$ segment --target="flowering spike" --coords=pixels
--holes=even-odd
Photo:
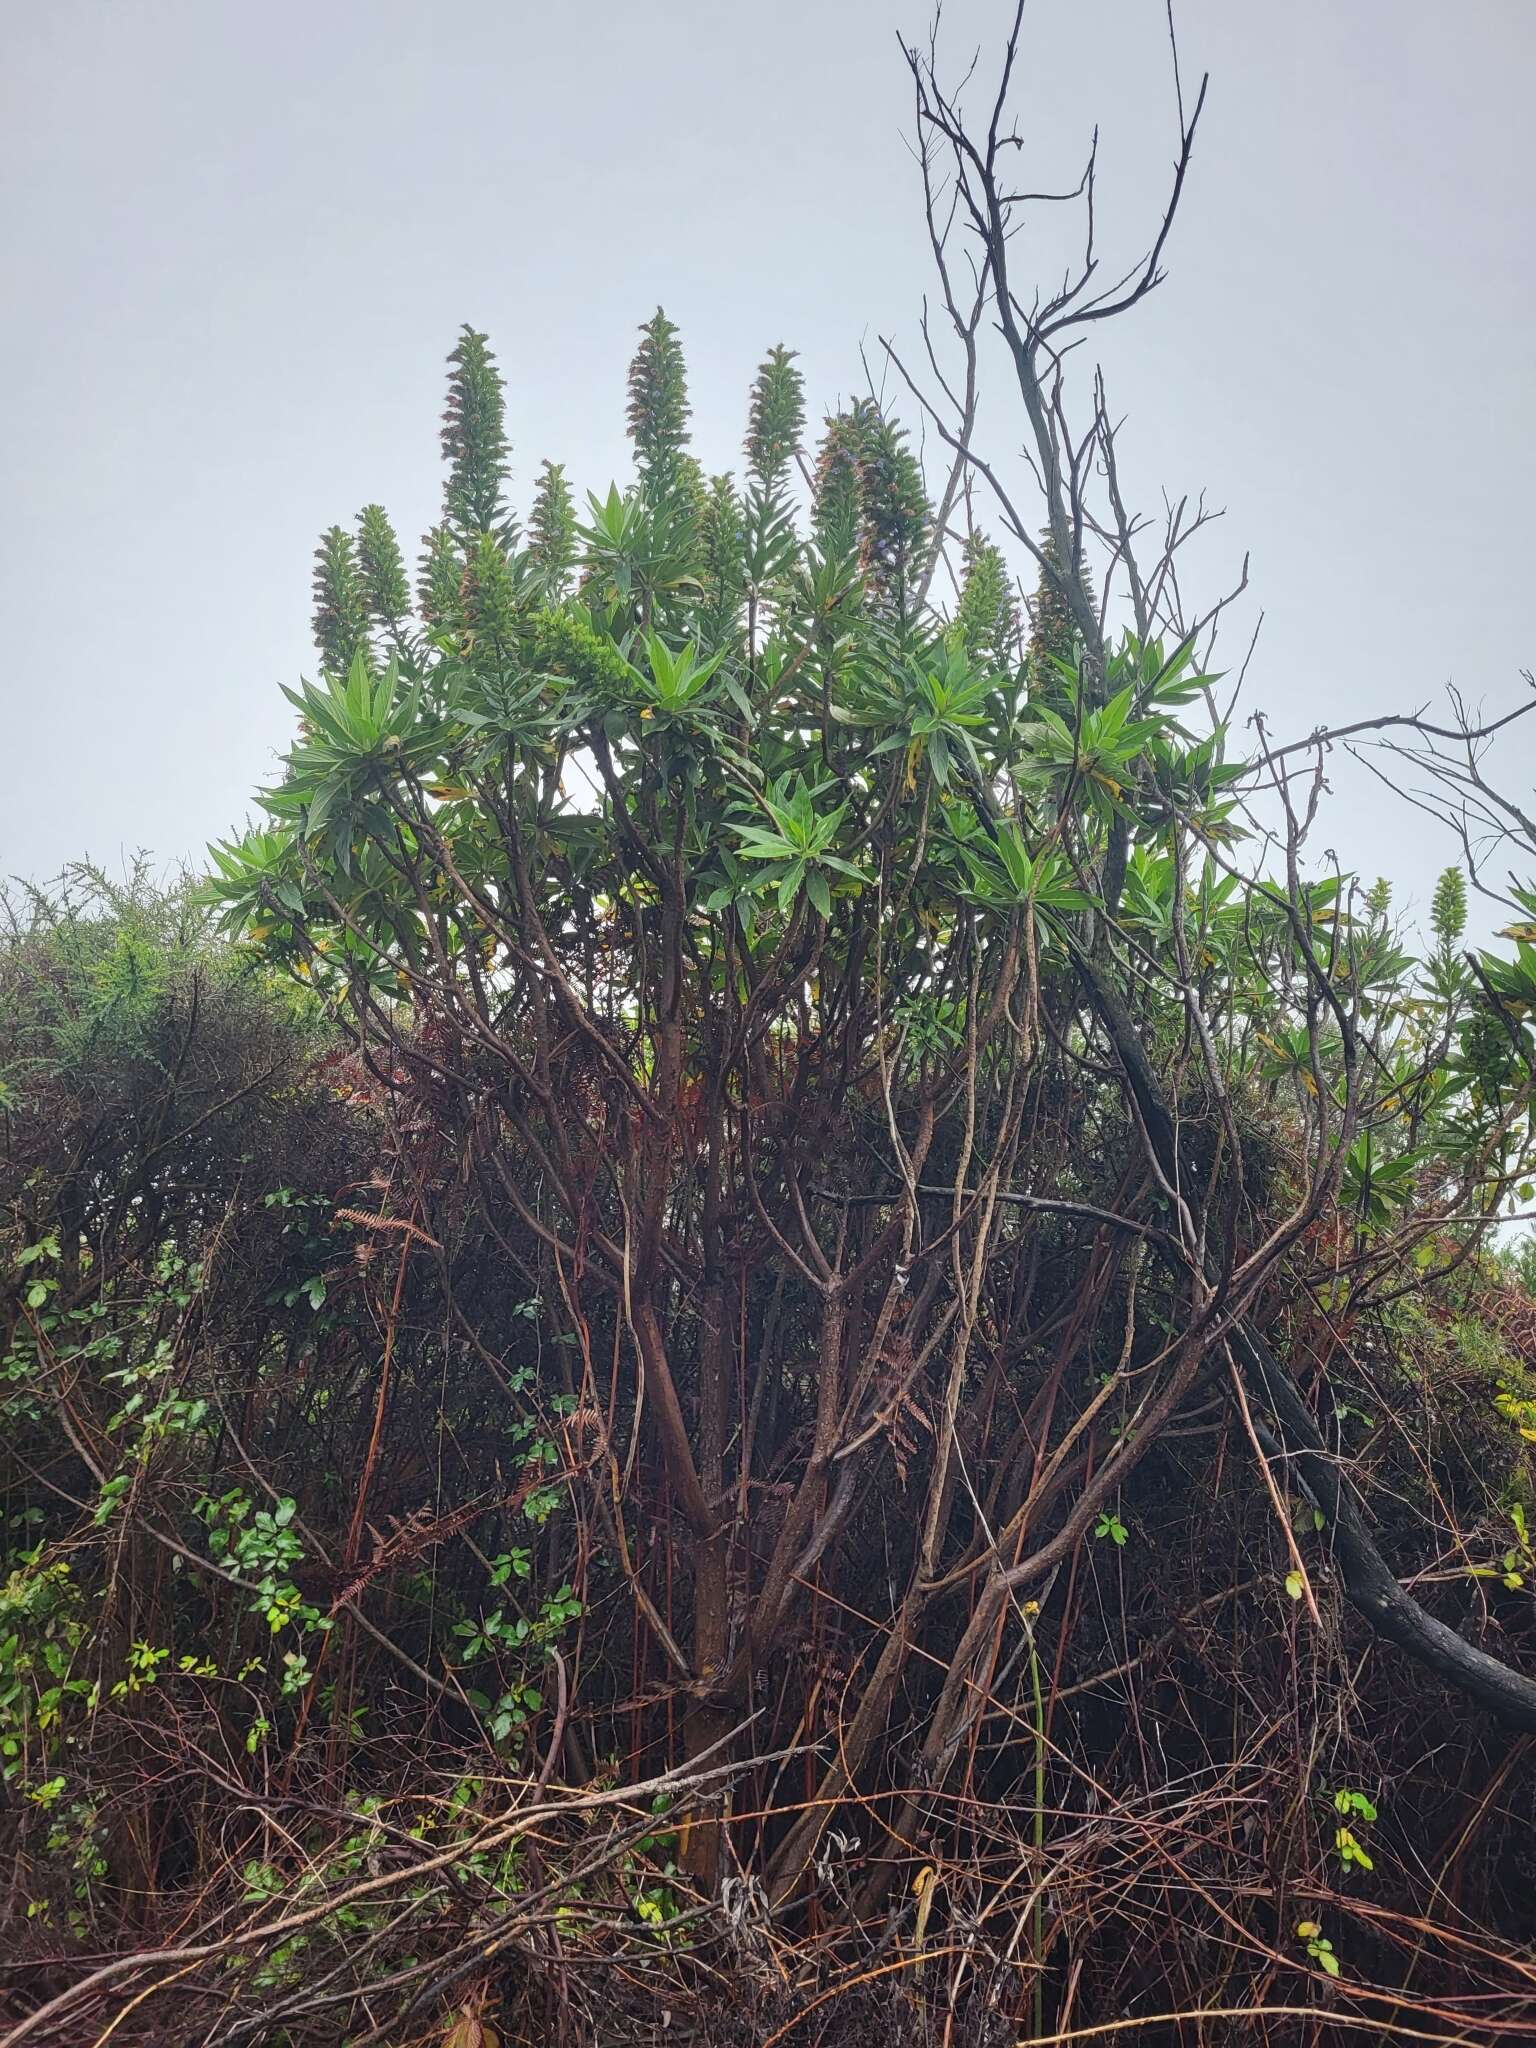
[[[819,451],[815,478],[814,513],[817,538],[825,551],[851,552],[857,543],[862,501],[861,478],[862,433],[858,409],[828,417]]]
[[[729,473],[710,478],[703,489],[698,518],[698,535],[702,586],[709,637],[723,639],[734,631],[744,588],[744,554],[745,532],[742,504]]]
[[[1077,651],[1079,638],[1075,619],[1057,568],[1058,559],[1054,538],[1048,529],[1043,535],[1040,546],[1043,563],[1031,611],[1032,629],[1028,652],[1028,691],[1030,698],[1060,696],[1063,679],[1054,664],[1057,660],[1071,662]],[[1086,567],[1082,572],[1084,587],[1090,587]]]
[[[642,341],[629,369],[628,424],[642,478],[657,491],[667,491],[677,479],[680,457],[689,440],[686,371],[676,327],[658,306],[656,314],[640,328]]]
[[[486,336],[466,325],[449,360],[449,392],[441,433],[442,452],[450,467],[444,498],[444,523],[464,542],[483,532],[503,532],[508,525],[502,492],[509,472],[509,443],[505,432],[503,383]]]
[[[749,427],[745,443],[749,472],[766,494],[781,484],[789,465],[800,451],[804,422],[803,378],[794,365],[796,353],[780,345],[773,347],[759,369],[750,400]]]
[[[862,546],[866,584],[876,605],[894,616],[905,617],[909,587],[919,564],[932,517],[920,467],[908,444],[906,432],[868,401],[861,468]]]
[[[493,534],[480,535],[464,568],[460,599],[463,626],[478,642],[499,651],[507,647],[512,637],[518,610],[516,590],[506,554]]]
[[[1459,866],[1447,867],[1438,879],[1432,900],[1431,925],[1443,949],[1448,952],[1462,936],[1467,922],[1467,895],[1465,878]]]
[[[971,656],[988,660],[999,669],[1010,670],[1015,666],[1019,627],[1018,611],[1002,554],[981,532],[972,530],[964,545],[964,577],[955,621]]]
[[[528,552],[555,594],[564,594],[578,555],[577,523],[570,489],[563,465],[547,460],[542,465],[528,527]]]
[[[368,606],[374,620],[383,625],[392,625],[410,611],[410,595],[400,545],[383,507],[373,504],[364,507],[357,517],[357,555]]]
[[[358,569],[353,539],[341,526],[334,526],[323,534],[315,553],[313,629],[323,668],[331,674],[346,676],[356,652],[367,647],[368,617],[366,594]]]
[[[905,612],[908,586],[932,518],[919,466],[900,427],[884,417],[874,399],[858,399],[849,410],[828,419],[819,457],[816,488],[816,525],[823,548],[848,548],[856,542],[867,588],[876,607],[900,617]]]
[[[437,526],[424,536],[417,577],[418,607],[423,620],[429,627],[440,630],[457,626],[461,617],[460,590],[463,573],[463,563],[452,533],[446,527]]]

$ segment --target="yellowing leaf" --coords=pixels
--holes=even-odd
[[[1284,1584],[1286,1592],[1293,1601],[1300,1601],[1303,1595],[1304,1585],[1302,1574],[1298,1570],[1293,1570],[1287,1574]]]
[[[920,1948],[924,1945],[928,1922],[937,1885],[938,1873],[933,1865],[925,1865],[917,1874],[913,1884],[913,1889],[919,1900],[915,1922],[914,1933],[916,1945]]]
[[[499,2035],[482,2020],[465,2012],[444,2037],[442,2048],[499,2048]]]

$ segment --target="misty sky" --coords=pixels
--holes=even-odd
[[[882,332],[910,345],[929,274],[897,31],[923,31],[923,0],[782,0],[776,5],[461,0],[451,9],[381,0],[0,0],[0,247],[7,308],[0,326],[0,597],[8,623],[0,871],[45,876],[71,856],[186,858],[242,822],[290,729],[278,683],[311,669],[309,571],[317,532],[375,498],[387,504],[410,553],[437,510],[442,362],[463,320],[489,329],[507,375],[519,503],[546,454],[587,488],[624,472],[623,381],[636,323],[660,302],[684,330],[700,456],[711,469],[738,463],[746,389],[768,343],[797,346],[817,413],[860,387]],[[1254,598],[1227,653],[1267,614],[1248,692],[1282,734],[1425,701],[1450,679],[1494,709],[1516,702],[1536,641],[1528,594],[1536,440],[1533,77],[1536,11],[1526,0],[1180,0],[1185,84],[1211,70],[1211,94],[1164,286],[1133,320],[1099,336],[1136,503],[1203,488],[1229,515],[1185,586],[1215,596],[1247,547]],[[1129,261],[1155,226],[1176,139],[1163,0],[1032,0],[1017,102],[1032,183],[1070,182],[1099,122],[1103,241]],[[1420,902],[1452,847],[1358,772],[1342,766],[1325,844]],[[956,67],[1006,24],[998,0],[953,0],[943,41]],[[1022,432],[997,378],[983,438],[1005,468]],[[1536,719],[1503,757],[1510,783],[1536,777]],[[1065,253],[1045,220],[1032,247],[1048,276]]]

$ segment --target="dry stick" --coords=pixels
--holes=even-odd
[[[390,1383],[394,1343],[403,1297],[403,1291],[414,1235],[409,1233],[403,1241],[385,1337],[383,1355],[373,1423],[355,1505],[343,1553],[343,1561],[349,1567],[355,1564],[373,1475],[381,1441]]]
[[[1180,1630],[1208,1610],[1225,1604],[1257,1584],[1257,1578],[1243,1579],[1200,1601],[1177,1618],[1172,1629],[1118,1664],[1100,1670],[1053,1691],[1052,1700],[1057,1703],[1109,1683],[1134,1671],[1159,1649],[1174,1641]],[[1011,1718],[1013,1709],[1004,1707],[991,1709],[985,1718]]]
[[[956,1943],[937,1950],[927,1950],[864,1970],[854,1977],[826,1989],[813,1998],[795,2015],[781,2026],[762,2044],[762,2048],[774,2048],[809,2014],[832,1998],[863,1984],[905,1970],[920,1969],[925,1963],[938,1960],[945,1956],[967,1953],[968,1944]]]
[[[1253,1419],[1242,1377],[1229,1353],[1229,1367],[1245,1429],[1266,1484],[1278,1524],[1283,1532],[1294,1571],[1301,1583],[1309,1613],[1315,1626],[1321,1631],[1322,1619],[1309,1576],[1272,1472],[1270,1462],[1263,1449]]]
[[[394,1342],[402,1305],[404,1284],[411,1251],[419,1232],[419,1201],[412,1220],[400,1226],[405,1229],[385,1339],[373,1424],[354,1510],[343,1550],[343,1563],[349,1568],[355,1567],[366,1507],[382,1435],[390,1384]],[[330,1635],[324,1635],[321,1640],[308,1686],[305,1690],[289,1750],[289,1757],[283,1781],[286,1790],[296,1767],[308,1720],[319,1686]]]
[[[1296,2018],[1352,2029],[1377,2031],[1379,2039],[1387,2037],[1433,2044],[1438,2048],[1485,2048],[1477,2036],[1461,2032],[1453,2034],[1430,2033],[1389,2020],[1356,2016],[1316,2006],[1281,2004],[1190,2008],[1115,2020],[1036,2038],[1028,2048],[1070,2048],[1070,2044],[1121,2034],[1146,2027],[1217,2019]],[[1319,1984],[1327,1985],[1334,1981],[1317,1972]]]

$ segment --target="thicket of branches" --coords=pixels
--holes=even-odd
[[[314,571],[318,663],[265,824],[216,849],[207,885],[168,897],[86,876],[16,905],[3,963],[6,1538],[0,1724],[8,1797],[6,2042],[789,2041],[1073,2041],[1113,2025],[1146,2042],[1521,2041],[1536,2027],[1531,1875],[1536,1308],[1493,1229],[1531,1201],[1536,829],[1497,767],[1513,720],[1415,713],[1307,737],[1240,723],[1210,650],[1226,602],[1187,598],[1202,509],[1139,520],[1101,379],[1073,384],[1074,348],[1156,288],[1197,131],[1175,71],[1178,161],[1145,258],[1117,274],[1094,243],[1095,160],[1070,194],[1027,194],[1010,115],[1018,21],[985,101],[948,92],[932,50],[907,53],[938,292],[918,361],[884,350],[929,460],[873,393],[809,433],[793,352],[770,349],[749,396],[741,475],[706,477],[693,457],[680,337],[660,311],[643,327],[628,386],[635,479],[579,506],[557,463],[513,513],[507,395],[486,336],[466,327],[450,359],[444,503],[415,580],[380,506],[323,536]],[[1351,745],[1461,834],[1421,943],[1321,850],[1330,751]],[[1050,292],[1029,275],[1029,219],[1055,204],[1082,209],[1082,266]],[[1505,945],[1467,949],[1467,882],[1490,892],[1513,861]],[[983,375],[1013,408],[1024,465],[976,443]]]

